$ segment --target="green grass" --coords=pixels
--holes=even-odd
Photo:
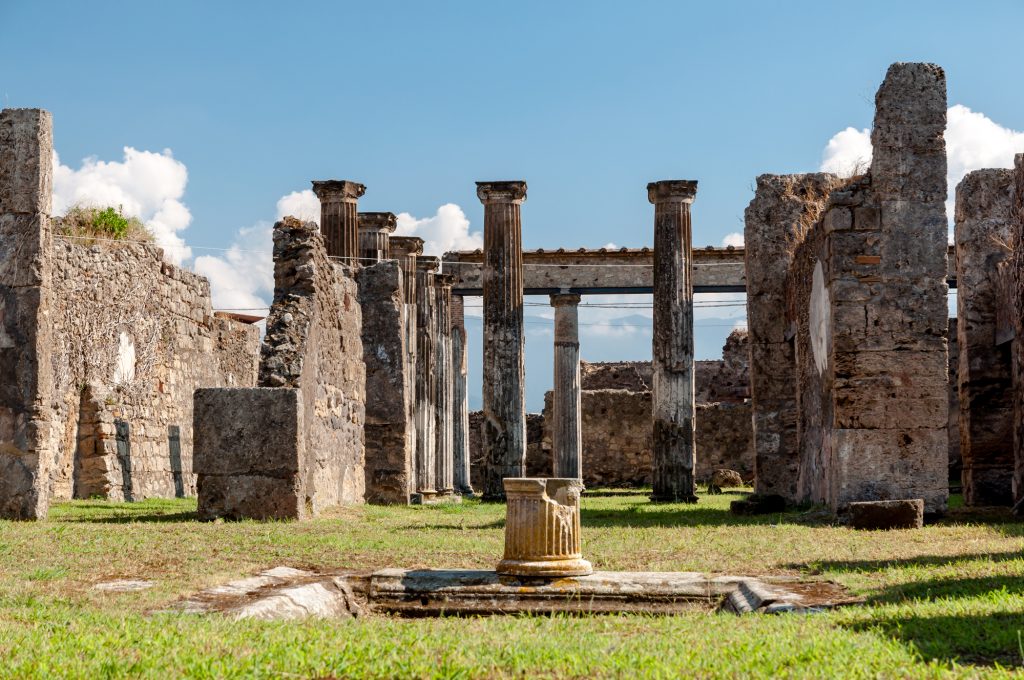
[[[1001,676],[1015,673],[1024,662],[1020,638],[1024,623],[1024,526],[1005,515],[957,510],[942,522],[917,531],[857,532],[823,523],[814,512],[751,518],[732,517],[726,510],[735,493],[702,498],[697,506],[649,504],[643,495],[585,495],[583,507],[584,553],[598,569],[680,570],[716,573],[819,575],[842,583],[867,599],[867,605],[813,615],[740,617],[696,612],[678,616],[526,617],[409,620],[372,617],[356,621],[270,623],[150,612],[196,590],[273,566],[366,570],[381,567],[492,567],[501,555],[504,507],[467,502],[460,505],[400,508],[364,507],[342,510],[309,523],[196,523],[194,500],[155,500],[131,504],[85,501],[56,505],[46,523],[0,522],[0,677],[482,677],[541,676],[572,677],[878,677]],[[150,590],[122,593],[94,591],[95,583],[122,578],[155,580]]]

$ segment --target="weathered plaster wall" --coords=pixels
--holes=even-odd
[[[206,387],[255,385],[259,343],[258,327],[214,315],[211,306],[208,280],[163,261],[161,249],[150,245],[105,243],[91,246],[58,238],[54,243],[52,261],[52,298],[50,308],[54,413],[61,435],[51,479],[53,498],[84,498],[96,495],[117,500],[196,495],[196,483],[192,468],[192,424],[193,390]]]
[[[799,469],[798,433],[800,416],[797,395],[795,346],[792,322],[782,311],[786,308],[789,272],[797,249],[824,208],[829,191],[838,185],[838,178],[830,174],[766,175],[757,177],[755,196],[745,211],[745,254],[747,278],[747,309],[750,350],[750,388],[752,400],[755,448],[756,490],[762,494],[778,494],[789,500],[797,500]]]

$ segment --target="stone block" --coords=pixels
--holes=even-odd
[[[925,504],[923,499],[898,500],[855,502],[849,504],[849,523],[852,528],[866,530],[880,530],[921,528],[923,524]]]
[[[308,504],[306,482],[313,472],[307,459],[303,426],[303,404],[299,390],[291,388],[216,388],[195,390],[193,468],[198,477],[199,513],[201,518],[299,519],[306,516]]]
[[[52,116],[48,111],[37,109],[2,109],[0,113],[0,213],[49,216],[52,210]]]

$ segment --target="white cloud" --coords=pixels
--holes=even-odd
[[[249,227],[238,229],[232,244],[223,255],[203,255],[195,258],[194,270],[210,280],[213,308],[218,309],[251,310],[255,315],[268,306],[273,296],[274,285],[272,251],[272,224],[264,220]]]
[[[79,170],[62,164],[55,150],[53,161],[53,210],[55,215],[62,215],[71,207],[78,204],[102,207],[108,206],[119,207],[125,214],[140,218],[154,234],[157,244],[164,248],[167,259],[178,264],[192,255],[180,234],[191,222],[191,214],[182,201],[188,177],[186,166],[174,158],[169,148],[160,153],[125,147],[122,161],[101,161],[93,157],[84,159]]]
[[[981,113],[962,105],[958,104],[948,108],[945,136],[947,149],[947,174],[948,192],[946,205],[948,219],[952,220],[956,186],[968,172],[986,168],[1013,168],[1014,154],[1024,151],[1024,133],[1000,125]],[[825,172],[834,172],[847,177],[855,171],[865,169],[870,163],[872,152],[869,129],[858,130],[849,127],[833,136],[824,149],[820,169]]]
[[[833,173],[845,177],[851,176],[865,170],[870,163],[872,156],[872,149],[869,129],[858,130],[852,127],[848,127],[832,136],[823,151],[820,171]]]
[[[740,247],[744,247],[744,234],[737,232],[732,232],[725,236],[722,241],[722,246],[725,247],[729,246]]]
[[[319,224],[321,209],[319,200],[311,189],[299,191],[294,191],[282,197],[277,203],[277,218],[280,219],[286,216],[292,216],[304,221],[311,221]]]
[[[420,219],[404,212],[397,216],[396,236],[414,236],[424,239],[424,254],[440,256],[449,251],[456,250],[474,250],[483,246],[482,233],[469,231],[470,223],[460,206],[452,203],[446,203],[438,208],[435,216]]]

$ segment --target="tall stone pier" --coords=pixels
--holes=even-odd
[[[435,367],[434,372],[435,426],[436,490],[440,496],[451,496],[454,492],[453,417],[453,370],[451,324],[451,290],[455,278],[449,275],[441,274],[434,276],[435,315],[436,332],[435,337]]]
[[[524,347],[521,221],[521,205],[526,198],[527,186],[523,181],[477,182],[477,195],[484,205],[483,327],[483,407],[484,417],[482,440],[485,469],[483,500],[502,501],[506,497],[502,479],[523,477],[525,473],[525,438],[526,432],[524,378]]]
[[[653,372],[653,501],[696,502],[696,456],[694,430],[695,426],[692,255],[692,240],[690,207],[696,195],[697,182],[690,180],[669,180],[649,183],[648,198],[655,207],[654,234],[654,301],[652,362]]]
[[[357,205],[358,200],[365,192],[365,185],[347,180],[312,181],[313,190],[321,202],[320,230],[324,237],[327,248],[328,257],[340,259],[344,265],[355,266],[359,261],[359,247]]]
[[[416,437],[416,469],[417,491],[422,501],[428,501],[436,496],[436,383],[436,343],[437,319],[435,310],[436,302],[433,286],[434,273],[439,263],[438,258],[419,256],[416,263],[417,310],[416,387],[415,419]]]
[[[0,519],[45,519],[49,507],[51,466],[56,443],[45,416],[53,389],[50,328],[45,312],[50,305],[52,261],[52,118],[49,112],[38,109],[7,109],[0,112],[0,368],[4,374],[0,386]]]
[[[473,495],[470,478],[468,386],[467,379],[467,336],[464,321],[464,298],[460,295],[452,295],[451,302],[452,378],[453,440],[453,480],[456,494],[467,496]]]
[[[359,254],[360,261],[364,266],[384,260],[390,259],[390,250],[389,246],[390,234],[394,232],[397,224],[397,217],[392,212],[363,212],[358,214]]]
[[[578,330],[578,306],[581,296],[573,294],[550,295],[551,304],[555,308],[554,331],[554,377],[552,407],[552,436],[554,477],[582,479],[581,399],[580,354]]]
[[[987,169],[968,173],[957,187],[955,215],[956,269],[958,286],[957,305],[959,424],[964,502],[969,505],[1012,505],[1013,453],[1013,387],[1011,342],[997,344],[997,309],[1000,303],[997,293],[997,266],[1011,256],[1011,192],[1014,171],[1007,169]]]

